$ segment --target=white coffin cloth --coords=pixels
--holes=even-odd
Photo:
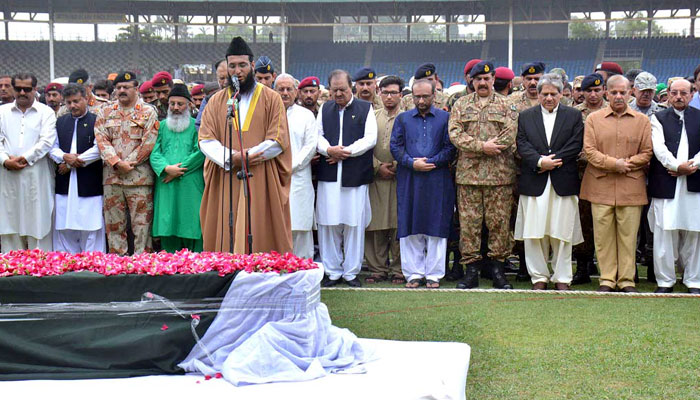
[[[465,389],[470,357],[470,347],[463,343],[435,342],[407,342],[371,339],[357,339],[362,347],[376,349],[377,360],[365,364],[366,374],[332,374],[312,381],[275,383],[235,387],[222,379],[212,379],[207,381],[201,376],[185,376],[179,375],[139,377],[118,379],[13,381],[2,383],[3,395],[8,398],[22,398],[32,399],[50,396],[52,400],[93,400],[98,393],[101,400],[122,400],[132,398],[163,399],[274,399],[297,400],[383,400],[390,399],[413,400],[465,400]],[[408,377],[410,384],[393,385],[389,382],[405,382]]]
[[[237,386],[257,383],[304,381],[320,378],[330,373],[353,369],[357,372],[363,372],[360,365],[371,358],[349,330],[333,327],[326,306],[320,302],[320,283],[324,273],[323,268],[284,275],[240,272],[234,280],[215,319],[201,340],[179,366],[188,372],[195,372],[213,376],[220,371],[225,379]]]

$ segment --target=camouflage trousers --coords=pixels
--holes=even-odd
[[[109,247],[109,252],[124,255],[128,252],[127,234],[126,230],[127,226],[126,212],[128,208],[132,231],[134,235],[134,254],[152,251],[152,242],[151,233],[153,217],[153,186],[138,186],[104,185],[104,210],[105,226]]]
[[[513,247],[513,237],[510,231],[510,217],[513,199],[513,185],[488,186],[476,185],[457,185],[457,202],[459,214],[460,230],[460,250],[462,254],[461,264],[468,264],[482,260],[481,249],[481,242],[482,224],[484,220],[489,232],[488,239],[488,255],[492,260],[503,261],[510,255]]]

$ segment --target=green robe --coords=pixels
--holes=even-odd
[[[205,156],[198,148],[198,134],[195,128],[195,120],[191,118],[190,125],[184,132],[174,132],[169,129],[166,122],[161,123],[157,140],[154,148],[150,156],[150,163],[156,175],[154,207],[153,232],[154,237],[174,237],[187,239],[202,240],[199,212],[204,188],[203,167]],[[184,175],[168,183],[162,183],[167,175],[164,170],[168,165],[172,165],[182,163],[181,167],[188,168]],[[169,251],[179,249],[165,249]]]

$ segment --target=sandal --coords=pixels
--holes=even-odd
[[[406,288],[410,288],[412,289],[417,288],[421,286],[422,280],[420,279],[415,279],[408,281],[405,285]]]
[[[377,275],[372,275],[368,277],[367,277],[364,279],[365,283],[372,284],[381,282],[385,280],[385,278],[381,276]]]
[[[427,280],[426,285],[426,287],[432,289],[436,289],[440,287],[440,285],[438,281],[432,280]]]
[[[398,275],[394,275],[393,277],[392,275],[391,282],[393,284],[404,284],[406,283],[406,279],[402,276]]]

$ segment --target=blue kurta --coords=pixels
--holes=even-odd
[[[430,236],[445,238],[449,236],[455,201],[455,188],[449,165],[454,158],[456,151],[449,138],[448,131],[449,113],[432,106],[425,118],[415,109],[404,112],[398,115],[393,127],[390,147],[392,155],[398,163],[397,176],[398,237],[402,238],[410,235],[423,234]],[[428,163],[436,164],[436,168],[428,172],[420,172],[413,170],[413,159],[426,157]]]

